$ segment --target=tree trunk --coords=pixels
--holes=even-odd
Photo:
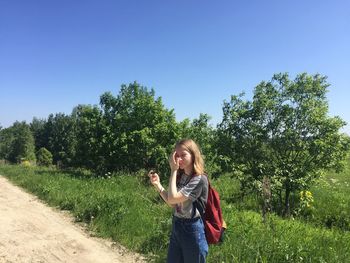
[[[284,213],[283,212],[284,217],[290,217],[290,195],[291,191],[289,182],[287,181],[286,183],[285,196]]]
[[[283,200],[282,191],[280,188],[278,191],[279,202],[278,205],[278,211],[277,211],[279,215],[282,215],[283,209],[284,204],[283,206]]]
[[[271,188],[270,179],[266,176],[263,177],[262,191],[263,205],[262,210],[263,220],[264,224],[266,221],[266,217],[269,212],[271,212]]]

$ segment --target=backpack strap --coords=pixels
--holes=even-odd
[[[205,213],[203,205],[198,201],[198,197],[193,203],[193,207],[192,216],[191,218],[193,218],[195,214],[196,209],[198,210],[202,219],[204,220],[204,213]],[[203,178],[204,175],[207,179],[208,185],[208,192],[209,194],[209,189],[210,185],[209,180],[207,176],[208,175],[203,174],[201,178],[201,180],[205,180]]]

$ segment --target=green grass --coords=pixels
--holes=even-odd
[[[338,228],[346,231],[350,231],[350,159],[344,171],[340,173],[330,172],[323,177],[311,190],[314,196],[315,202],[312,217],[308,220],[312,223],[333,228]]]
[[[149,261],[164,262],[166,256],[171,224],[171,211],[160,199],[157,193],[148,185],[146,176],[141,173],[131,176],[125,173],[114,174],[111,178],[103,179],[84,172],[63,172],[46,168],[0,165],[0,174],[4,175],[16,184],[28,190],[47,202],[51,206],[66,210],[70,210],[76,221],[85,222],[94,235],[111,238],[129,248],[147,256]],[[233,184],[227,176],[211,182],[221,194],[223,211],[228,225],[226,240],[223,244],[210,247],[208,262],[350,262],[350,233],[338,227],[330,229],[324,226],[324,222],[318,221],[322,217],[315,214],[312,222],[293,220],[284,220],[271,214],[266,223],[262,223],[261,216],[258,212],[238,207],[231,202],[232,194],[238,191],[237,184]],[[319,214],[326,214],[324,210],[329,209],[325,198],[330,198],[336,208],[327,214],[335,213],[340,214],[343,207],[338,207],[342,200],[349,205],[347,194],[349,190],[343,185],[350,180],[345,174],[337,177],[338,181],[331,180],[333,175],[329,174],[328,181],[338,183],[342,180],[340,187],[329,184],[319,185],[313,190],[315,201],[315,209],[319,209]],[[317,206],[318,200],[323,200],[324,206]]]

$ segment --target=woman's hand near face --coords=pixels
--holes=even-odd
[[[172,172],[175,171],[177,171],[179,168],[179,159],[180,159],[177,155],[175,150],[169,157],[169,164]]]

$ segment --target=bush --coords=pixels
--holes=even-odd
[[[21,160],[21,165],[25,167],[31,167],[32,165],[32,163],[31,162],[27,160],[23,160],[22,162]]]
[[[50,151],[49,152],[46,148],[42,147],[42,149],[41,147],[37,153],[37,161],[38,165],[44,166],[48,166],[52,165],[53,159],[53,157]]]

